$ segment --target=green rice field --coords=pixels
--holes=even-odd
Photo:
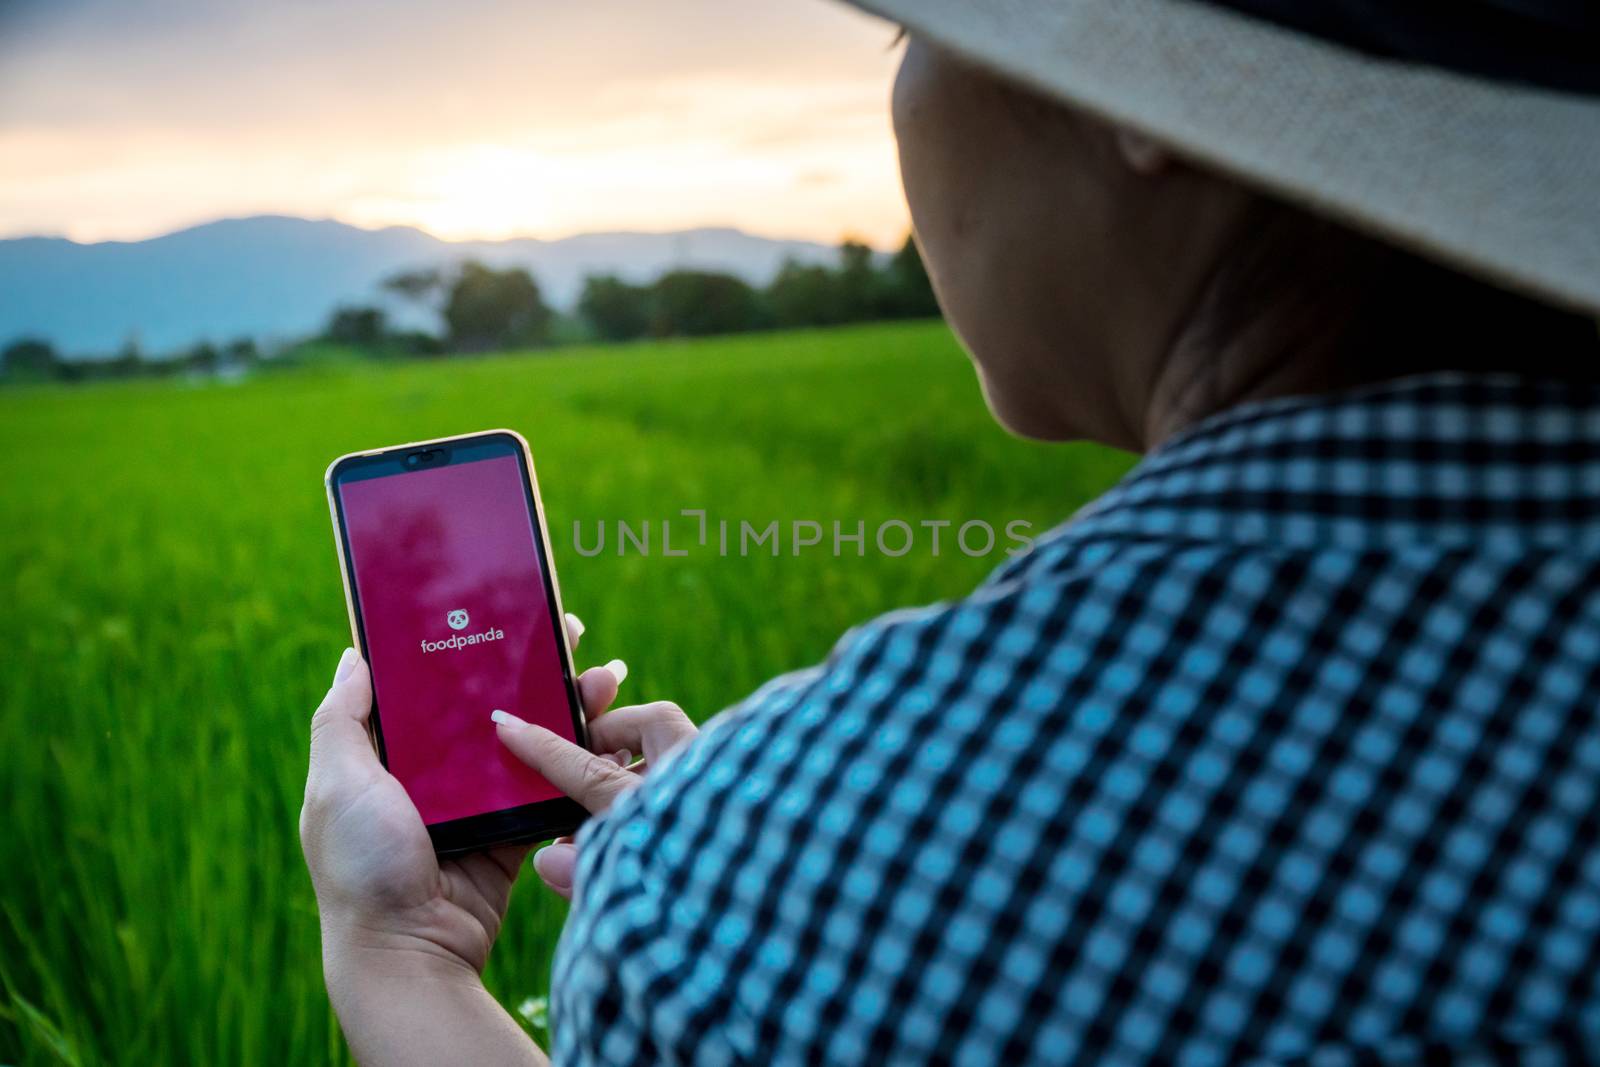
[[[1039,534],[1116,480],[1131,460],[1100,448],[1030,444],[1008,437],[986,414],[971,367],[942,323],[922,323],[420,362],[338,361],[234,384],[157,382],[0,391],[0,572],[6,610],[0,613],[0,797],[0,1064],[73,1063],[300,1064],[348,1059],[321,985],[315,909],[296,834],[310,716],[349,637],[321,476],[331,457],[355,449],[500,426],[519,429],[533,445],[566,605],[588,624],[580,662],[628,661],[624,700],[672,698],[703,719],[776,673],[818,660],[846,628],[888,608],[959,596],[1005,559],[1005,524],[1024,520]],[[529,876],[520,885],[486,979],[509,1005],[544,995],[564,907]],[[781,524],[782,553],[717,551],[717,521]],[[953,543],[954,529],[978,519],[1000,535],[988,557],[970,558]],[[911,552],[891,557],[873,545],[873,530],[895,518],[918,534]],[[652,526],[651,553],[617,551],[616,522]],[[794,551],[794,522],[817,522],[822,543]],[[949,520],[939,556],[931,553],[923,521]],[[712,535],[703,547],[683,509],[705,509]],[[832,522],[867,537],[833,555]],[[574,549],[574,523],[586,548],[606,524],[606,550],[586,557]],[[660,522],[670,520],[674,552],[660,553]]]

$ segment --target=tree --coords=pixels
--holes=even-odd
[[[236,380],[251,372],[260,363],[260,354],[254,339],[247,337],[241,337],[225,345],[219,354],[219,359],[214,372],[225,380]]]
[[[476,351],[521,345],[539,345],[547,340],[552,314],[532,276],[523,268],[498,270],[470,261],[462,265],[450,288],[443,314],[452,342],[461,350]]]
[[[766,324],[766,311],[756,290],[737,277],[721,273],[681,270],[662,275],[653,286],[653,311],[651,331],[655,336],[698,336],[758,329]]]
[[[445,345],[438,337],[428,332],[414,330],[412,331],[393,332],[388,335],[387,344],[392,349],[411,356],[436,356],[445,353]]]
[[[144,372],[148,366],[136,337],[130,337],[116,356],[104,363],[104,370],[109,377],[135,377]]]
[[[610,341],[624,341],[646,336],[651,326],[652,299],[650,287],[632,285],[613,275],[586,277],[578,308],[579,312],[599,338]]]
[[[192,373],[209,375],[215,373],[220,363],[220,353],[210,342],[202,341],[194,346],[183,358],[184,369]]]
[[[900,251],[893,257],[889,269],[894,295],[894,314],[900,317],[931,317],[940,315],[941,311],[914,236],[908,235]]]
[[[820,326],[888,318],[935,316],[940,312],[914,242],[908,237],[901,249],[888,263],[880,267],[878,254],[862,242],[847,240],[840,244],[838,267],[806,266],[787,260],[765,292],[776,323],[786,326]]]
[[[874,262],[875,254],[868,245],[847,239],[841,244],[838,283],[841,321],[864,321],[883,317],[887,311],[887,287]]]
[[[435,268],[416,270],[402,271],[390,276],[381,283],[382,287],[408,300],[431,308],[435,297],[444,287],[444,279],[442,273]]]
[[[222,352],[224,364],[231,367],[242,369],[253,366],[260,361],[260,353],[255,340],[249,337],[241,337],[228,344]]]
[[[787,259],[767,288],[767,298],[775,321],[779,326],[792,327],[829,325],[845,321],[838,278],[835,272],[825,267],[804,265],[792,259]]]
[[[47,341],[37,338],[24,338],[11,343],[0,356],[0,364],[7,379],[14,381],[25,380],[40,381],[58,377],[61,367],[61,362],[52,345]]]
[[[324,331],[324,338],[330,342],[372,349],[382,344],[387,334],[386,317],[381,309],[370,307],[339,307],[332,314]]]

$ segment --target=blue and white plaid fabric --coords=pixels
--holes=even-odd
[[[577,895],[552,976],[558,1063],[873,1063],[1575,1062],[1600,1052],[1600,409],[1600,387],[1430,375],[1332,397],[1271,402],[1225,414],[1164,445],[1108,495],[999,570],[964,601],[891,615],[847,633],[823,667],[777,680],[715,720],[696,743],[584,832]]]

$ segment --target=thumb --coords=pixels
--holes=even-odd
[[[340,660],[332,686],[312,717],[311,728],[310,778],[326,777],[337,780],[369,772],[380,765],[367,728],[372,702],[370,674],[367,666],[353,649],[347,648]]]
[[[577,847],[569,840],[564,839],[545,846],[534,853],[533,864],[535,871],[550,889],[566,899],[571,900],[577,857]]]

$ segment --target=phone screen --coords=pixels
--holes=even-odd
[[[538,525],[518,454],[505,444],[452,449],[448,463],[426,469],[397,471],[383,467],[351,471],[336,483],[358,607],[371,667],[383,749],[390,772],[400,779],[429,826],[556,798],[560,794],[548,781],[515,758],[499,741],[489,714],[501,708],[574,740],[573,717],[565,655],[557,635]]]

